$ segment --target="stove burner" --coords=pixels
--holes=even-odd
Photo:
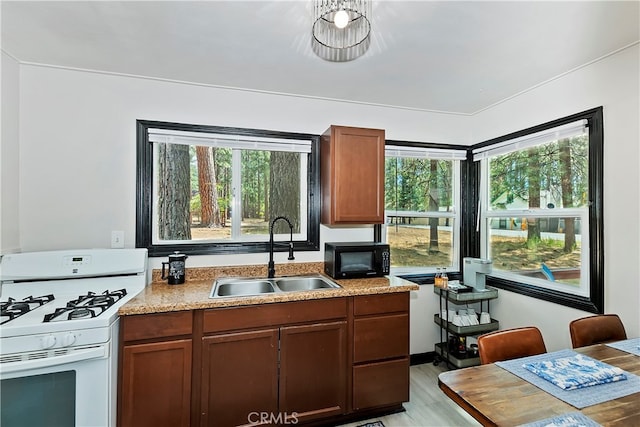
[[[19,313],[19,315],[23,314],[31,310],[29,304],[21,302],[14,302],[14,303],[10,305],[10,310]]]
[[[69,312],[68,319],[69,320],[84,318],[89,317],[94,317],[96,316],[95,312],[88,308],[84,307],[81,308],[73,309],[73,311]]]
[[[101,295],[93,297],[92,302],[94,304],[102,304],[111,302],[112,304],[113,300],[113,297],[104,295]]]
[[[122,289],[115,291],[106,291],[101,294],[96,294],[91,291],[84,295],[81,295],[77,298],[67,302],[66,307],[62,307],[55,309],[53,313],[45,314],[43,322],[49,322],[55,320],[74,320],[97,317],[126,295],[126,289]],[[66,319],[59,316],[68,313]]]
[[[54,296],[52,294],[38,297],[29,296],[20,301],[16,301],[14,298],[10,298],[5,302],[0,302],[0,317],[7,317],[7,319],[0,322],[0,324],[4,324],[45,304],[54,300]]]

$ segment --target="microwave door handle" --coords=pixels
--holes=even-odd
[[[59,356],[47,357],[42,359],[14,362],[9,362],[0,364],[0,374],[10,373],[28,370],[51,367],[79,361],[108,357],[108,345],[101,345],[101,346],[85,349],[75,350],[70,354]]]

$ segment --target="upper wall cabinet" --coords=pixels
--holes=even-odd
[[[384,222],[384,165],[385,130],[332,126],[322,135],[321,145],[322,223],[330,225],[349,224],[376,224]]]

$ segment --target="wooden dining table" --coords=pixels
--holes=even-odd
[[[484,426],[515,426],[554,417],[571,412],[579,412],[604,426],[640,426],[640,393],[636,393],[583,408],[579,410],[510,372],[494,364],[489,364],[444,372],[439,375],[438,385],[442,391]],[[640,356],[616,349],[604,344],[598,344],[573,350],[633,374],[640,375]]]

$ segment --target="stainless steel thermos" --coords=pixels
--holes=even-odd
[[[168,262],[162,262],[162,280],[168,279],[168,284],[182,284],[185,282],[186,270],[186,262],[187,256],[176,251],[174,254],[169,255]],[[168,266],[168,275],[165,276],[165,266]]]

